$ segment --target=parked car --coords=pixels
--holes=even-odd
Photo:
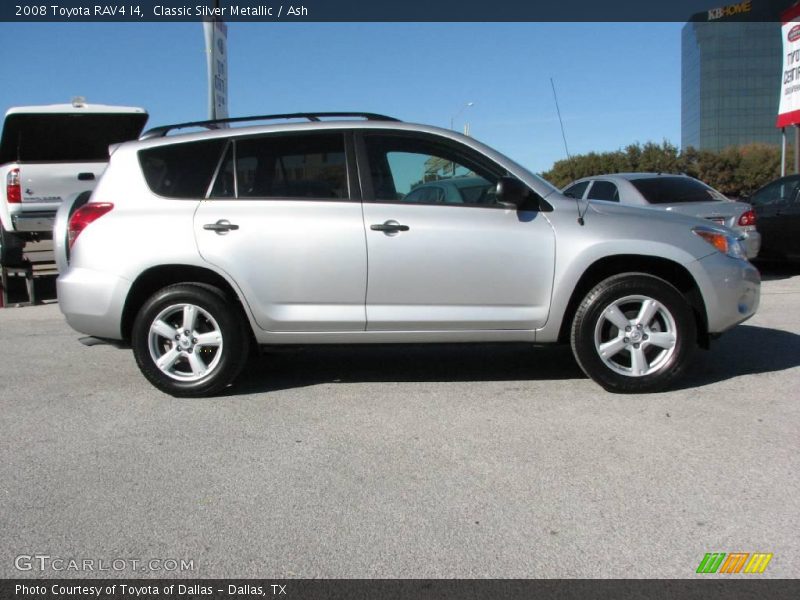
[[[0,265],[21,263],[23,250],[27,242],[42,239],[51,239],[56,211],[65,198],[93,188],[107,165],[109,145],[136,139],[144,128],[148,115],[143,108],[87,104],[77,98],[72,104],[14,107],[6,112],[0,143],[0,179],[6,183],[0,195]]]
[[[751,259],[758,255],[761,243],[761,235],[756,228],[756,215],[749,204],[730,200],[721,193],[699,180],[683,175],[652,173],[620,173],[608,175],[600,175],[577,180],[564,188],[563,193],[569,197],[612,202],[649,207],[703,218],[728,227],[742,235],[747,257]]]
[[[220,125],[215,121],[159,128],[114,149],[108,169],[87,203],[73,211],[60,211],[55,244],[65,267],[58,279],[58,302],[70,326],[98,340],[130,345],[142,374],[157,388],[179,397],[218,394],[235,380],[253,346],[291,344],[486,342],[570,343],[580,367],[604,388],[617,392],[642,392],[665,389],[688,365],[695,346],[753,316],[759,303],[760,279],[732,231],[707,220],[610,203],[589,203],[578,220],[575,201],[515,162],[474,139],[434,127],[405,123],[378,115],[307,113],[308,123],[287,122],[169,135],[179,128]],[[409,201],[415,184],[481,177],[493,186],[492,202],[441,203],[421,196]]]
[[[800,260],[800,175],[791,175],[768,183],[747,199],[756,213],[762,237],[761,257],[768,259]]]
[[[433,204],[439,203],[462,204],[493,204],[495,200],[494,196],[495,186],[482,177],[473,177],[461,176],[437,180],[427,183],[423,183],[412,187],[411,191],[402,198],[403,202]]]

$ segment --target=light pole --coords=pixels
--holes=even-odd
[[[450,129],[454,131],[454,123],[456,118],[464,111],[468,108],[473,106],[475,102],[467,102],[460,108],[458,112],[451,117],[450,124]]]

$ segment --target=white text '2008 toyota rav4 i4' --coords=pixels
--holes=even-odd
[[[607,390],[621,392],[661,391],[685,368],[695,347],[755,314],[759,300],[760,278],[731,230],[696,218],[567,198],[545,181],[478,141],[440,128],[408,124],[374,114],[297,114],[293,122],[167,136],[176,126],[157,129],[114,149],[109,167],[89,200],[61,210],[55,234],[61,269],[57,290],[61,308],[72,328],[96,338],[129,342],[142,373],[155,387],[179,397],[217,394],[236,379],[253,347],[278,344],[490,342],[570,343],[581,369]]]

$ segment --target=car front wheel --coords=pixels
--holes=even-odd
[[[164,288],[153,295],[140,310],[134,323],[132,335],[132,346],[137,364],[144,375],[153,385],[165,392],[177,397],[199,397],[217,394],[233,382],[240,372],[248,357],[249,339],[242,316],[219,289],[202,284],[180,284]]]
[[[663,279],[645,274],[631,273],[611,277],[598,284],[584,298],[577,311],[572,325],[571,340],[573,351],[580,366],[587,375],[609,391],[627,393],[659,391],[667,387],[685,368],[696,345],[696,325],[691,306],[676,288]]]

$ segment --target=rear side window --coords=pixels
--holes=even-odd
[[[269,136],[234,140],[226,155],[211,194],[214,198],[234,197],[243,198],[289,198],[344,199],[349,197],[347,170],[343,134],[316,134]]]
[[[590,199],[612,201],[619,202],[619,195],[617,187],[614,183],[606,181],[595,181],[590,190],[588,197]]]
[[[719,192],[699,181],[688,177],[656,177],[652,178],[632,179],[631,182],[650,204],[668,204],[677,203],[727,200],[727,198]]]
[[[139,159],[147,184],[154,193],[169,198],[188,199],[193,198],[197,199],[205,198],[211,181],[220,159],[226,139],[217,139],[205,141],[182,143],[154,147],[139,152]]]

